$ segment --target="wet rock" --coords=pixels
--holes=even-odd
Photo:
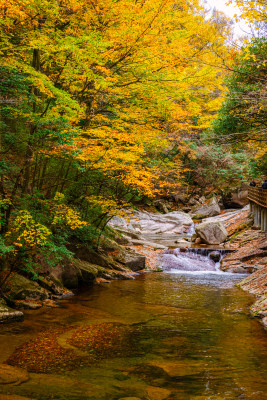
[[[223,243],[226,239],[228,234],[224,226],[221,222],[202,222],[202,223],[196,226],[196,232],[197,234],[205,244],[219,244]]]
[[[15,310],[7,306],[4,300],[2,299],[0,299],[0,322],[12,322],[16,321],[19,322],[24,320],[24,314],[20,311]]]
[[[211,217],[216,216],[220,214],[220,208],[216,197],[213,197],[200,206],[194,207],[192,211],[192,214],[195,214],[202,217],[203,218],[207,217]]]
[[[220,253],[215,251],[216,252],[211,252],[209,255],[210,259],[212,259],[215,263],[216,261],[216,263],[220,261],[221,255]]]
[[[10,384],[17,385],[28,380],[29,376],[27,371],[20,368],[11,366],[6,364],[0,364],[0,384]]]

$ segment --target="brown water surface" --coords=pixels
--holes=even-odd
[[[115,281],[102,287],[96,286],[85,290],[77,296],[61,301],[61,308],[45,308],[34,311],[26,311],[25,322],[0,326],[0,363],[7,361],[13,365],[28,366],[29,380],[18,385],[0,384],[0,395],[17,395],[40,400],[54,399],[63,400],[117,400],[127,398],[135,398],[143,400],[227,400],[240,399],[267,400],[267,335],[260,323],[249,316],[248,308],[252,301],[251,297],[234,286],[239,277],[225,274],[205,274],[145,273],[130,281]],[[57,347],[52,346],[46,341],[50,334]],[[53,354],[54,348],[59,348],[61,352]],[[72,356],[65,358],[66,353]]]

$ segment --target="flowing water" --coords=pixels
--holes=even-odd
[[[177,250],[164,256],[173,256],[165,264],[166,271],[162,273],[143,273],[134,280],[120,281],[85,289],[77,296],[61,301],[60,308],[46,308],[26,312],[25,322],[0,326],[0,362],[7,361],[14,366],[18,365],[28,368],[30,379],[16,386],[0,384],[0,398],[6,399],[3,394],[18,395],[33,399],[84,400],[138,400],[234,400],[267,400],[267,334],[258,321],[250,317],[248,309],[253,298],[234,286],[243,276],[235,274],[225,274],[219,271],[215,262],[206,256],[197,252],[184,254]],[[197,264],[197,271],[192,270],[192,265]],[[180,261],[183,257],[187,267]]]

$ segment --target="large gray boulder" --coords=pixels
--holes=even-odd
[[[196,233],[198,237],[200,237],[201,241],[202,241],[207,244],[219,244],[223,243],[226,239],[228,234],[224,226],[221,222],[215,221],[213,222],[204,222],[196,226]]]
[[[213,197],[204,203],[200,206],[195,207],[192,211],[193,214],[197,215],[201,218],[211,217],[216,216],[220,214],[220,208],[216,197]]]
[[[110,225],[116,229],[120,230],[122,233],[122,228],[135,233],[139,235],[138,239],[140,239],[140,235],[171,234],[178,234],[185,233],[188,229],[189,226],[193,224],[192,218],[187,214],[183,212],[179,211],[170,212],[165,214],[151,213],[143,211],[134,211],[129,217],[129,221],[127,221],[122,218],[118,218],[116,217],[111,220]]]

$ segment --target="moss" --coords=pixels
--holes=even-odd
[[[36,283],[16,273],[12,277],[8,282],[6,286],[5,291],[8,297],[12,300],[22,300],[26,299],[39,300],[43,300],[47,299],[47,292],[43,289]]]

